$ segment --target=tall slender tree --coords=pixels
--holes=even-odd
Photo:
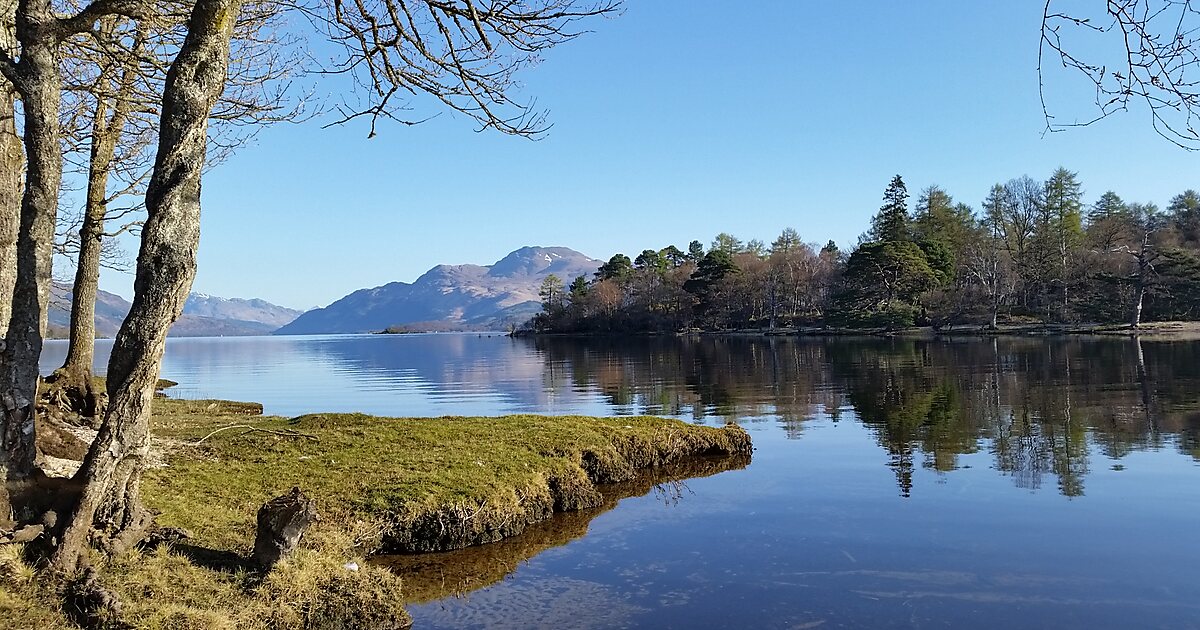
[[[907,207],[908,194],[907,189],[900,175],[896,175],[891,181],[885,191],[883,198],[884,203],[878,212],[872,220],[872,226],[869,234],[871,240],[876,242],[903,241],[910,239],[908,205]]]

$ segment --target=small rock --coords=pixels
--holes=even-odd
[[[15,544],[30,542],[38,537],[43,533],[45,529],[44,525],[38,524],[34,525],[28,525],[17,530],[8,542]]]
[[[344,568],[350,571],[355,572],[359,571],[359,565],[355,562],[349,562],[344,565]]]

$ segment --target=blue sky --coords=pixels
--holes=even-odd
[[[1185,152],[1155,135],[1144,112],[1130,112],[1088,128],[1044,135],[1036,68],[1042,2],[818,2],[771,0],[754,4],[632,0],[621,17],[592,23],[593,33],[547,53],[543,63],[525,73],[522,95],[536,98],[555,126],[539,143],[475,130],[465,116],[444,114],[418,127],[384,126],[373,140],[359,124],[322,130],[317,122],[272,127],[205,179],[203,233],[195,290],[223,296],[258,297],[296,308],[323,306],[358,288],[411,280],[438,263],[490,263],[522,245],[563,245],[600,258],[699,239],[707,244],[718,231],[769,242],[785,227],[794,227],[808,241],[852,246],[877,208],[890,177],[902,173],[912,195],[934,183],[976,208],[992,184],[1025,174],[1044,180],[1060,164],[1079,173],[1089,203],[1109,188],[1131,201],[1165,202],[1196,182],[1199,155]],[[1051,105],[1060,119],[1088,118],[1091,93],[1072,78],[1055,75],[1050,85]],[[129,296],[131,276],[106,271],[101,288]],[[417,116],[438,112],[433,104],[418,99],[411,104]]]

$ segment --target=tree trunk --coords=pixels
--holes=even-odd
[[[6,80],[0,78],[0,351],[2,351],[12,311],[12,301],[17,269],[16,256],[16,243],[19,231],[24,169],[24,156],[20,137],[17,133],[15,123],[15,109],[16,93],[14,87]],[[15,37],[15,0],[2,0],[0,4],[0,48],[11,57],[15,56],[17,45]]]
[[[225,83],[232,31],[242,0],[197,0],[189,19],[187,39],[169,70],[164,89],[158,151],[146,197],[147,219],[142,231],[133,304],[114,342],[107,375],[109,403],[102,426],[76,478],[84,486],[78,503],[70,514],[53,562],[59,570],[74,571],[91,541],[116,554],[138,541],[151,520],[137,496],[150,440],[148,420],[151,402],[169,327],[179,315],[194,278],[200,223],[200,185],[206,150],[207,119]]]
[[[35,423],[34,410],[38,381],[38,362],[42,347],[52,280],[51,269],[55,222],[62,168],[58,118],[61,86],[57,55],[56,18],[45,0],[25,0],[22,11],[17,17],[17,35],[21,43],[21,56],[15,72],[19,76],[24,118],[24,142],[28,160],[17,244],[17,270],[8,331],[0,365],[0,408],[3,424],[0,434],[0,471],[9,481],[25,479],[33,475],[35,455]]]
[[[105,95],[113,88],[115,69],[110,65],[103,68],[96,82],[98,87],[92,129],[88,181],[84,216],[79,233],[79,248],[76,273],[73,285],[68,354],[61,369],[54,375],[57,387],[62,388],[75,411],[86,417],[95,417],[99,412],[99,396],[92,379],[95,338],[95,309],[107,207],[107,187],[116,148],[125,125],[129,108],[128,96],[137,69],[126,67],[112,97],[110,114],[110,97]]]
[[[1144,296],[1146,291],[1146,285],[1144,275],[1144,270],[1139,269],[1139,274],[1137,278],[1137,282],[1131,315],[1130,323],[1131,329],[1138,329],[1140,325],[1141,314],[1143,309]]]

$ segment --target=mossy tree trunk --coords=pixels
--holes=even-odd
[[[11,306],[16,277],[16,242],[19,231],[21,198],[23,188],[24,158],[21,139],[17,134],[15,123],[16,91],[6,79],[0,79],[0,340],[5,338],[12,310]],[[16,0],[2,0],[0,4],[0,48],[11,56],[16,49],[15,20]]]
[[[206,152],[207,119],[225,84],[232,31],[242,0],[197,0],[189,19],[187,39],[169,70],[163,94],[158,152],[146,196],[147,218],[142,232],[132,307],[114,342],[107,373],[109,404],[97,437],[75,479],[82,484],[81,497],[69,515],[53,563],[59,570],[74,571],[91,542],[116,553],[139,541],[151,517],[139,501],[139,486],[150,441],[148,422],[151,402],[169,327],[179,315],[194,278],[200,223],[200,183]]]
[[[0,473],[10,481],[26,479],[33,475],[35,455],[35,402],[38,380],[38,361],[42,347],[51,287],[51,268],[55,221],[62,170],[59,123],[61,80],[58,63],[59,22],[48,0],[22,0],[15,21],[17,38],[21,51],[20,59],[15,64],[7,54],[1,68],[20,93],[24,118],[24,144],[27,157],[25,188],[23,192],[16,250],[17,271],[5,347],[0,359],[0,408],[2,423],[0,457]]]

